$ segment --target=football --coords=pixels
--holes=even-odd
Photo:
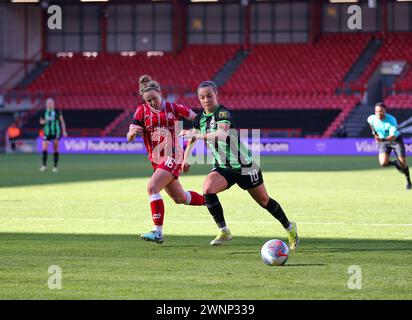
[[[285,264],[288,258],[289,253],[289,249],[287,245],[282,241],[277,239],[267,241],[262,247],[261,250],[261,256],[264,263],[270,266],[281,266]]]

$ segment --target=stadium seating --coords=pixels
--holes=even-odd
[[[342,110],[338,117],[332,122],[323,135],[329,137],[360,100],[356,97],[336,96],[335,91],[343,85],[343,79],[371,38],[371,34],[328,34],[321,37],[319,41],[313,44],[286,44],[256,45],[249,56],[221,91],[221,101],[237,109],[338,109]]]
[[[365,86],[369,78],[379,65],[384,61],[406,61],[408,64],[408,68],[393,85],[393,95],[388,96],[385,98],[385,102],[389,108],[404,109],[412,109],[412,68],[410,67],[412,64],[412,51],[409,49],[412,48],[412,34],[408,33],[389,33],[384,40],[383,44],[374,58],[358,81],[350,84],[351,88],[360,88]]]
[[[287,96],[277,95],[248,95],[222,94],[219,101],[231,110],[276,110],[280,111],[285,110],[339,110],[337,117],[326,127],[325,131],[318,133],[319,136],[327,137],[331,137],[335,131],[348,115],[352,109],[356,106],[360,99],[359,97],[355,96],[318,95],[291,95]],[[201,108],[199,103],[197,97],[180,97],[176,102],[185,104],[197,110]]]
[[[288,95],[284,96],[280,95],[268,94],[247,95],[243,94],[221,94],[219,100],[223,104],[232,110],[275,109],[347,109],[351,109],[359,100],[359,98],[350,96],[320,95],[313,95],[309,94],[305,95]],[[177,103],[185,104],[195,109],[200,109],[201,107],[197,97],[196,96],[188,97],[181,96],[177,99]]]
[[[258,45],[254,47],[251,53],[222,90],[226,93],[235,93],[239,92],[251,94],[297,94],[308,93],[333,95],[335,91],[342,83],[344,77],[366,45],[371,36],[367,34],[331,34],[322,36],[319,41],[313,44],[284,44]]]
[[[232,109],[232,114],[235,119],[236,127],[246,129],[257,128],[261,129],[262,136],[269,134],[272,136],[289,136],[288,134],[300,133],[296,136],[311,137],[319,137],[327,130],[329,126],[342,111],[338,109],[279,109],[275,111],[268,109],[262,109],[257,112],[253,109]],[[133,116],[133,112],[129,111],[125,111],[125,113],[120,115],[115,121],[115,125],[108,131],[107,135],[114,136],[125,136],[128,127]],[[188,121],[184,121],[184,128],[191,128],[192,124]],[[276,131],[270,129],[276,128]]]
[[[412,92],[412,68],[409,64],[409,67],[405,72],[399,79],[399,80],[394,83],[393,88],[396,91],[405,92],[403,91],[408,91]],[[412,65],[412,60],[408,63],[411,63]]]
[[[63,110],[90,109],[116,109],[120,112],[102,132],[103,136],[127,130],[128,115],[140,101],[140,97],[137,93],[139,75],[148,74],[159,81],[166,96],[170,94],[177,97],[176,102],[187,104],[196,109],[201,109],[194,93],[198,84],[205,79],[212,79],[226,62],[240,49],[238,45],[191,45],[175,56],[167,53],[162,56],[151,56],[141,53],[132,56],[116,54],[100,54],[95,57],[88,57],[81,54],[75,54],[71,57],[60,57],[27,89],[31,92],[55,96],[58,107]],[[367,34],[329,34],[323,35],[317,43],[258,45],[254,46],[248,56],[224,86],[220,88],[220,101],[232,110],[246,110],[257,109],[264,110],[311,109],[340,110],[337,120],[330,124],[327,132],[334,130],[356,104],[359,99],[355,97],[336,96],[334,91],[342,85],[343,78],[367,44],[371,36]]]
[[[162,56],[151,56],[141,53],[134,55],[108,54],[99,54],[95,57],[88,57],[81,54],[75,54],[70,57],[60,57],[26,89],[32,94],[40,94],[55,97],[57,108],[64,110],[119,110],[117,116],[113,118],[111,123],[102,128],[102,136],[116,129],[118,123],[124,118],[125,111],[128,115],[128,110],[134,110],[137,104],[141,102],[141,98],[138,94],[138,80],[140,75],[147,74],[159,81],[165,94],[174,93],[194,92],[198,84],[205,79],[211,79],[218,71],[239,49],[239,45],[192,45],[175,56],[167,53]],[[118,131],[123,135],[124,131]]]
[[[383,43],[378,52],[358,81],[354,82],[349,85],[353,88],[363,88],[366,84],[369,78],[379,65],[384,61],[398,60],[402,61],[406,61],[410,64],[412,64],[412,43],[412,35],[409,33],[389,33],[384,40]],[[406,75],[399,80],[394,86],[394,89],[400,89],[405,90],[407,89],[412,90],[412,73],[410,69]]]
[[[400,94],[396,95],[388,96],[385,100],[386,106],[390,109],[412,109],[412,94]]]
[[[151,56],[141,53],[131,56],[123,56],[119,54],[100,54],[95,57],[87,57],[80,54],[75,54],[71,57],[60,57],[32,84],[27,89],[32,92],[39,92],[58,97],[60,103],[59,107],[63,109],[84,108],[124,108],[136,103],[139,75],[148,74],[160,82],[163,90],[166,94],[172,92],[177,93],[181,92],[194,91],[199,82],[213,77],[228,59],[232,57],[239,48],[235,45],[195,45],[189,47],[176,56],[169,54],[161,56]]]

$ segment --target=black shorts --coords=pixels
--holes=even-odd
[[[43,141],[49,141],[56,140],[60,140],[61,136],[60,134],[58,135],[44,135],[43,137]]]
[[[259,167],[252,167],[249,169],[245,168],[242,170],[225,169],[220,167],[215,167],[209,172],[217,172],[224,177],[228,184],[227,189],[236,184],[244,190],[252,189],[260,185],[264,182],[262,173]]]
[[[393,141],[388,141],[380,142],[378,145],[379,154],[384,153],[388,154],[389,156],[392,150],[393,150],[398,158],[400,157],[405,158],[406,154],[405,150],[405,146],[403,140],[401,136],[400,136]]]

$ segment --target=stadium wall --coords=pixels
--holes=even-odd
[[[110,5],[105,8],[98,5],[65,5],[61,7],[64,13],[63,30],[48,30],[47,37],[48,51],[53,53],[58,52],[69,52],[102,51],[102,31],[100,27],[102,15],[107,14],[107,50],[111,52],[132,51],[161,51],[170,52],[173,48],[173,5],[166,3],[155,4],[132,4]],[[258,3],[251,5],[251,43],[270,43],[307,42],[309,29],[308,2],[297,2],[295,3]],[[241,4],[226,3],[221,4],[189,4],[187,10],[187,41],[182,41],[190,44],[239,44],[243,42],[244,28],[243,24],[244,8]]]
[[[271,43],[297,43],[308,42],[311,38],[311,17],[314,11],[309,1],[295,1],[293,2],[255,2],[250,4],[250,11],[239,3],[225,3],[181,4],[176,8],[172,2],[143,4],[125,3],[103,6],[98,4],[62,5],[64,16],[62,30],[48,30],[47,34],[48,52],[68,52],[101,51],[104,47],[110,52],[133,51],[163,51],[168,52],[173,51],[176,44],[244,44],[246,28],[244,16],[250,13],[250,44]],[[325,2],[319,7],[321,19],[321,31],[325,33],[332,32],[353,32],[347,26],[349,4],[333,4]],[[388,22],[387,27],[388,31],[412,31],[412,4],[389,1],[387,7]],[[357,3],[362,9],[362,32],[382,32],[383,5],[380,1],[376,8],[368,8],[368,1],[364,0]],[[175,32],[177,27],[174,23],[174,14],[179,15],[182,30]],[[101,27],[103,19],[107,19],[107,29],[104,36]],[[107,31],[106,44],[102,43]],[[185,10],[180,9],[185,5]]]
[[[322,8],[322,32],[351,32],[347,25],[348,13],[348,8],[354,3],[344,4],[323,3]],[[392,32],[403,32],[412,31],[412,4],[408,2],[387,1],[387,16],[388,20],[387,25],[387,31]],[[384,26],[382,24],[384,12],[383,2],[379,1],[376,8],[369,8],[368,1],[361,1],[357,3],[362,9],[362,32],[380,32]]]
[[[6,89],[11,88],[29,72],[34,68],[36,62],[41,59],[41,11],[39,7],[31,5],[24,6],[18,5],[12,5],[0,4],[0,88]]]
[[[301,1],[292,3],[255,3],[251,5],[250,15],[251,21],[250,26],[251,44],[268,43],[308,42],[309,25],[308,2]],[[244,27],[242,23],[243,17],[246,13],[242,5],[236,4],[194,4],[188,6],[188,44],[240,44],[243,40]]]
[[[412,31],[412,3],[408,2],[388,2],[388,30],[395,32],[408,32]]]
[[[322,32],[354,32],[349,29],[347,23],[349,15],[348,12],[348,8],[354,3],[345,4],[341,4],[323,3],[322,8]],[[381,16],[380,18],[381,7],[380,3],[376,8],[369,8],[366,0],[365,2],[361,3],[356,3],[361,7],[362,11],[362,32],[375,32],[380,31],[381,26],[380,24]]]
[[[111,52],[132,51],[147,51],[154,50],[167,52],[172,50],[172,4],[123,4],[121,5],[108,5],[107,8],[97,5],[65,5],[61,7],[64,14],[63,25],[62,30],[47,30],[48,46],[47,50],[50,52],[93,52],[102,50],[102,30],[101,26],[102,20],[102,16],[106,16],[107,20],[107,51]]]

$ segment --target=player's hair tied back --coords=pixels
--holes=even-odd
[[[153,80],[149,75],[141,75],[139,79],[139,91],[141,95],[145,92],[152,90],[156,90],[156,91],[160,92],[160,86],[158,82]]]

